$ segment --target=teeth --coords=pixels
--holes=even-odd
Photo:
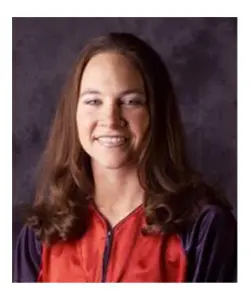
[[[126,138],[122,137],[101,137],[97,139],[99,140],[98,141],[105,146],[116,146],[124,144],[126,142]]]
[[[107,142],[112,142],[123,141],[126,139],[122,137],[100,137],[99,140]]]

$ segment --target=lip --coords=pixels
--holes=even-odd
[[[123,135],[101,135],[94,138],[97,140],[100,138],[123,138],[127,140],[129,138]]]
[[[125,136],[111,135],[102,135],[104,136],[99,136],[99,137],[95,139],[102,147],[109,148],[116,148],[127,147],[128,143],[128,138],[124,137]],[[107,141],[101,139],[103,138],[123,138],[117,143],[111,143]]]

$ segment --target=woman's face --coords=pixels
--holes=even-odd
[[[139,72],[127,58],[121,54],[109,52],[97,54],[89,61],[83,73],[81,80],[79,98],[76,116],[77,125],[80,142],[83,148],[91,158],[93,166],[97,165],[111,169],[117,169],[131,164],[136,162],[140,149],[141,144],[149,125],[149,115],[146,103],[146,98],[143,81]]]

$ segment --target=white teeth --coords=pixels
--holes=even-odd
[[[123,141],[126,139],[122,137],[101,137],[97,140],[99,140],[107,142],[112,142]]]
[[[122,145],[126,142],[126,138],[122,137],[102,137],[98,138],[98,140],[102,145],[107,146],[118,146]]]

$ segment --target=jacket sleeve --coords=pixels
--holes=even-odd
[[[186,238],[184,247],[187,251],[188,264],[187,277],[188,282],[237,282],[237,226],[235,218],[229,211],[216,207],[210,207],[202,213]]]
[[[38,276],[40,271],[41,255],[41,245],[37,240],[33,231],[26,226],[22,228],[22,229],[18,237],[14,254],[13,269],[13,282],[37,282]]]

